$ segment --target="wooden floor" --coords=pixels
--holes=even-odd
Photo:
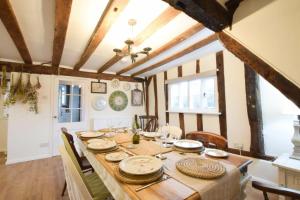
[[[0,200],[67,200],[69,199],[67,194],[63,197],[60,196],[64,181],[64,176],[62,162],[60,157],[54,157],[52,158],[44,159],[26,162],[7,166],[3,165],[3,157],[1,165],[1,158],[0,161]],[[249,183],[246,188],[247,196],[247,200],[258,200],[263,199],[262,193],[256,190],[251,187],[251,183]],[[279,199],[275,196],[270,196],[270,200]]]
[[[54,157],[52,158],[44,159],[32,161],[11,165],[4,166],[0,164],[0,200],[65,200],[69,199],[67,194],[62,198],[60,195],[63,187],[64,181],[64,176],[62,163],[60,157]]]

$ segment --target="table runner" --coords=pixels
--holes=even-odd
[[[190,157],[200,157],[194,154],[187,154],[182,155],[174,151],[166,154],[167,158],[164,162],[165,168],[165,173],[171,176],[171,177],[193,189],[199,193],[201,197],[201,200],[238,200],[240,197],[240,172],[238,168],[234,166],[224,162],[218,161],[223,164],[226,169],[226,174],[218,179],[208,180],[196,178],[191,177],[181,173],[176,168],[176,162],[183,158]]]

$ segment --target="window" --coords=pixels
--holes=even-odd
[[[217,113],[217,108],[216,104],[217,100],[216,95],[216,76],[203,77],[199,78],[198,76],[191,78],[180,78],[177,80],[168,82],[169,94],[169,112],[184,112],[205,113]]]
[[[81,86],[79,85],[72,85],[72,84],[61,81],[59,85],[59,99],[58,103],[59,103],[58,109],[59,109],[58,121],[59,123],[78,122],[82,121],[82,104],[81,100],[82,96],[81,91]]]

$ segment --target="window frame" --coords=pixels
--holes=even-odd
[[[168,110],[165,112],[176,113],[196,113],[203,114],[216,115],[220,115],[218,103],[218,88],[217,81],[216,70],[213,70],[205,72],[194,75],[186,76],[174,79],[172,79],[165,81],[165,83],[168,88]],[[190,86],[190,82],[196,80],[202,80],[207,79],[209,78],[213,78],[214,80],[214,95],[215,107],[213,108],[203,108],[201,105],[201,108],[195,109],[191,109],[190,102],[191,104]],[[175,109],[177,108],[172,108],[171,88],[170,88],[172,84],[178,84],[182,82],[188,82],[188,95],[187,100],[188,104],[188,108],[181,108]],[[204,91],[203,92],[204,88],[203,82],[201,82],[201,90],[200,94],[203,95]],[[204,98],[201,98],[201,102],[202,100]],[[201,104],[202,106],[202,101]]]

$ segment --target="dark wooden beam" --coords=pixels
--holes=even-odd
[[[61,59],[64,47],[67,30],[68,26],[69,18],[71,11],[72,4],[72,0],[56,0],[55,3],[55,28],[53,46],[52,62],[52,66],[57,69],[59,66]]]
[[[155,116],[158,117],[158,103],[157,88],[157,75],[154,75],[153,78],[153,82],[154,92],[155,106]]]
[[[300,108],[300,88],[290,81],[285,77],[273,68],[267,63],[253,53],[241,44],[231,37],[223,32],[219,32],[218,36],[220,40],[228,51],[229,51],[250,67],[275,87],[289,99],[293,102]]]
[[[199,113],[197,115],[196,113],[197,125],[197,130],[199,131],[203,131],[203,115]],[[196,73],[200,73],[200,60],[196,60]]]
[[[7,68],[7,72],[20,72],[36,74],[60,75],[66,76],[79,77],[95,79],[107,80],[111,80],[115,78],[119,79],[120,81],[137,82],[142,82],[145,80],[144,79],[118,75],[102,73],[101,74],[89,72],[80,71],[72,70],[74,69],[60,68],[58,69],[58,73],[54,73],[52,67],[48,66],[37,65],[8,62],[0,61],[0,65],[8,67]]]
[[[184,117],[184,113],[179,113],[179,123],[180,127],[182,130],[182,139],[186,138],[185,137],[185,128]],[[178,77],[182,77],[183,76],[182,67],[183,66],[179,66],[178,69]]]
[[[96,26],[94,31],[90,38],[88,43],[78,62],[76,64],[74,68],[76,70],[78,70],[83,66],[93,53],[101,42],[111,27],[112,25],[119,16],[120,14],[128,4],[129,0],[110,0],[107,5],[103,13],[98,22],[97,26]]]
[[[174,38],[172,40],[160,47],[156,50],[152,52],[146,57],[145,57],[138,61],[132,64],[117,72],[117,74],[122,74],[131,70],[143,64],[166,51],[170,49],[189,38],[193,35],[204,29],[204,26],[202,24],[198,23]]]
[[[216,58],[217,70],[217,74],[218,92],[219,96],[218,100],[219,104],[219,112],[221,113],[219,116],[220,131],[222,136],[226,138],[227,138],[227,128],[226,109],[226,105],[225,86],[224,67],[223,51],[221,51],[216,53]]]
[[[168,104],[168,85],[164,83],[164,89],[165,103],[166,119],[166,124],[169,123],[169,119]],[[164,71],[164,81],[167,81],[168,80],[167,71]]]
[[[251,133],[251,139],[250,152],[251,152],[255,155],[260,156],[265,155],[264,145],[263,128],[262,113],[261,104],[260,91],[259,78],[256,72],[251,68],[245,64],[244,68],[245,70],[245,85],[246,91],[247,111],[248,117]]]
[[[143,69],[139,71],[132,74],[132,76],[137,76],[146,72],[157,68],[161,66],[179,58],[200,48],[201,48],[217,40],[218,40],[217,35],[215,34],[211,35],[206,38],[197,42],[196,43],[181,51],[176,53],[173,55],[161,61]]]
[[[175,8],[181,10],[194,19],[203,24],[208,28],[216,32],[222,31],[225,27],[231,26],[232,22],[232,18],[235,11],[239,5],[242,0],[229,0],[225,5],[227,9],[225,8],[215,0],[162,0],[168,3]]]
[[[175,9],[171,7],[169,7],[153,21],[140,33],[138,35],[134,41],[135,45],[138,46],[140,45],[153,34],[157,31],[163,27],[179,14],[180,14],[180,11],[178,11]],[[108,69],[113,65],[122,59],[122,57],[116,55],[98,69],[98,73],[99,73],[103,72]],[[123,51],[126,51],[127,50],[127,46],[126,45],[123,49]]]
[[[24,39],[22,32],[18,23],[12,7],[9,1],[10,0],[0,0],[0,18],[9,34],[13,41],[18,51],[24,62],[28,64],[32,64],[32,59]]]

